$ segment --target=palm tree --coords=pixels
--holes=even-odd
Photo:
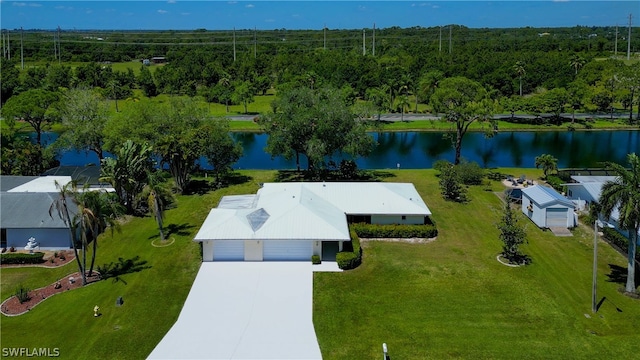
[[[602,214],[608,219],[616,208],[619,213],[618,225],[629,232],[628,255],[628,271],[625,292],[635,292],[636,288],[635,281],[635,256],[638,237],[638,232],[640,229],[640,158],[634,153],[627,155],[628,162],[631,166],[630,172],[619,164],[611,163],[607,163],[607,168],[616,174],[616,178],[612,181],[608,181],[603,185],[599,202],[602,208]]]
[[[549,172],[553,171],[557,171],[557,165],[558,159],[549,154],[543,154],[536,157],[535,160],[535,164],[536,168],[542,167],[545,180],[547,177]]]
[[[63,185],[55,181],[55,185],[58,190],[58,197],[51,205],[49,209],[49,214],[53,219],[53,212],[56,211],[59,217],[67,227],[70,232],[71,243],[82,280],[82,285],[86,285],[86,275],[85,271],[86,263],[80,259],[78,249],[78,235],[82,233],[84,229],[79,228],[85,222],[79,222],[79,215],[86,209],[80,209],[76,200],[77,190],[77,186],[75,180]]]
[[[173,200],[170,192],[164,185],[164,180],[161,175],[160,171],[148,172],[148,180],[143,192],[143,196],[146,196],[148,205],[157,223],[161,241],[165,241],[163,226],[164,213],[167,204]]]
[[[104,191],[84,191],[77,196],[79,204],[86,210],[81,212],[85,214],[83,221],[91,228],[85,234],[91,237],[85,240],[87,244],[92,242],[92,256],[88,274],[92,276],[97,250],[98,236],[109,227],[112,231],[120,228],[117,219],[125,210],[117,203],[117,199],[111,194]]]
[[[224,88],[226,93],[224,97],[225,101],[226,112],[228,113],[229,111],[229,104],[230,94],[229,96],[231,83],[230,77],[226,74],[220,78],[220,79],[218,83]]]
[[[575,69],[575,74],[577,75],[578,70],[584,66],[586,62],[580,55],[574,54],[571,58],[570,62],[570,66]]]
[[[407,95],[405,94],[399,96],[399,101],[398,106],[400,107],[401,111],[401,119],[402,123],[404,121],[404,117],[405,109],[410,103],[409,104],[409,99]]]
[[[522,79],[526,72],[524,67],[524,63],[518,60],[514,66],[514,70],[517,75],[518,75],[519,79],[519,93],[521,97],[523,96],[522,83]]]

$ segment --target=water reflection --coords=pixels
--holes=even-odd
[[[535,167],[535,156],[547,153],[559,159],[558,167],[596,167],[606,160],[626,165],[626,154],[633,152],[640,153],[640,131],[594,131],[592,132],[501,132],[490,138],[486,138],[483,133],[468,133],[464,138],[462,156],[470,161],[475,161],[484,167]],[[369,169],[396,168],[397,164],[402,168],[430,168],[435,160],[445,159],[453,162],[454,154],[451,139],[444,137],[443,133],[431,132],[380,132],[371,134],[378,144],[368,157],[356,159],[360,168]],[[244,150],[244,155],[234,167],[241,169],[295,169],[295,160],[286,160],[281,157],[272,158],[264,152],[268,135],[256,133],[232,133],[234,140],[241,142]],[[98,163],[95,153],[73,150],[62,153],[60,159],[63,165],[83,165],[89,163]],[[47,143],[51,143],[58,135],[47,132],[42,139]],[[200,162],[205,169],[209,166],[202,158]],[[306,159],[302,155],[301,160],[302,166],[306,166]],[[333,159],[339,162],[339,156]]]

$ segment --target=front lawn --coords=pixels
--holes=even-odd
[[[620,265],[626,273],[626,259],[601,241],[599,249],[598,300],[606,297],[595,317],[591,313],[592,249],[593,233],[586,227],[575,230],[573,237],[560,238],[539,229],[525,217],[521,222],[527,226],[529,242],[523,249],[534,260],[531,265],[521,268],[510,268],[498,263],[495,256],[501,251],[496,224],[501,214],[500,199],[483,186],[470,188],[471,203],[461,204],[442,201],[433,170],[400,170],[385,181],[413,182],[432,211],[439,233],[437,241],[426,244],[411,244],[376,242],[365,243],[363,264],[357,269],[341,273],[315,273],[314,278],[314,324],[324,359],[373,359],[382,356],[382,343],[387,342],[391,359],[494,358],[498,359],[587,358],[627,359],[639,355],[640,302],[620,294],[621,280],[609,282],[609,276],[617,277]],[[501,169],[505,173],[524,173],[518,169]],[[542,173],[534,169],[526,169],[529,176]],[[494,181],[493,191],[501,191],[501,185]]]
[[[268,181],[273,178],[275,172],[261,171],[243,171],[253,179],[242,184],[201,195],[178,196],[176,209],[167,210],[165,222],[169,238],[175,239],[175,243],[166,247],[154,247],[150,244],[159,237],[155,221],[150,217],[132,219],[122,227],[121,232],[104,234],[100,237],[97,264],[117,262],[119,258],[126,260],[139,256],[138,262],[145,262],[141,271],[123,275],[118,280],[110,279],[48,298],[28,313],[17,317],[2,317],[1,347],[58,348],[62,359],[143,359],[151,352],[177,319],[201,263],[200,246],[192,240],[212,206],[216,206],[221,196],[228,194],[256,193],[258,183]],[[1,269],[2,283],[0,298],[4,300],[12,295],[16,287],[21,283],[33,289],[47,285],[70,273],[78,271],[74,262],[58,269],[26,268]],[[102,316],[94,319],[93,308],[96,304],[100,307]],[[125,304],[116,308],[116,300],[121,295]]]

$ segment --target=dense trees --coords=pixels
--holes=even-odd
[[[300,170],[300,155],[305,155],[308,161],[308,169],[312,169],[317,165],[321,165],[325,157],[330,157],[337,153],[345,153],[355,157],[366,155],[372,150],[373,140],[365,131],[365,124],[356,120],[354,116],[337,89],[325,88],[313,90],[308,87],[300,87],[285,91],[273,102],[273,111],[263,116],[258,121],[269,136],[265,150],[273,156],[281,155],[288,159],[295,157],[297,169]]]
[[[40,89],[32,89],[15,96],[8,100],[2,108],[3,116],[6,118],[25,121],[33,128],[36,133],[36,144],[42,145],[42,133],[53,120],[54,114],[50,111],[50,107],[58,100],[58,94],[56,93]]]
[[[640,230],[640,158],[634,153],[628,155],[628,160],[630,167],[629,171],[622,166],[614,163],[608,163],[606,167],[616,175],[616,180],[606,182],[603,186],[599,201],[602,213],[606,218],[610,218],[613,212],[617,210],[619,214],[618,222],[621,229],[626,229],[628,232],[628,265],[627,280],[625,290],[628,292],[636,292],[635,275],[635,257],[638,239],[638,233]]]

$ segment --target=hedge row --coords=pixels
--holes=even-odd
[[[359,237],[366,238],[433,238],[437,236],[437,228],[433,225],[400,225],[394,224],[386,225],[359,223],[355,224],[352,224],[352,229],[356,232]]]
[[[629,239],[613,228],[606,227],[602,229],[606,241],[619,247],[623,252],[627,253],[629,244]],[[636,259],[640,259],[640,254],[636,253]]]
[[[0,255],[0,262],[3,264],[37,264],[45,262],[43,258],[44,254],[43,252],[34,252],[33,254],[25,253],[5,253]]]
[[[340,269],[346,270],[353,269],[357,267],[361,264],[362,260],[362,250],[360,244],[359,237],[352,227],[350,233],[351,241],[344,244],[343,251],[338,253],[336,256],[336,261]]]

